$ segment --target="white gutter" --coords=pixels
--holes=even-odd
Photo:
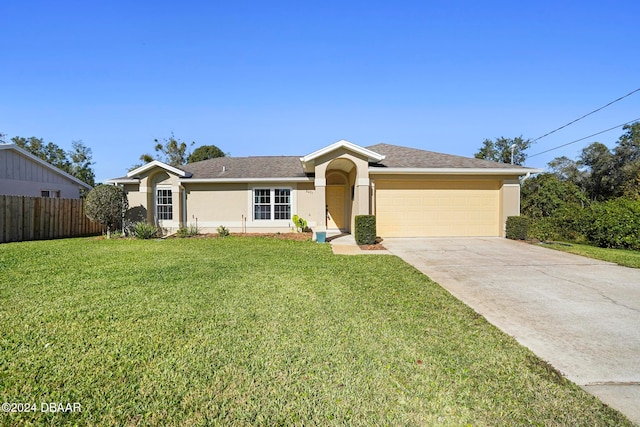
[[[108,180],[103,181],[108,184],[136,184],[140,182],[140,180],[138,179],[112,179]]]
[[[266,182],[314,182],[314,178],[302,177],[298,177],[294,178],[199,178],[182,178],[178,181],[183,184],[194,183],[243,183]]]
[[[544,172],[540,169],[526,168],[513,168],[509,169],[503,168],[389,168],[369,167],[369,175],[388,174],[419,174],[474,175],[523,175]]]

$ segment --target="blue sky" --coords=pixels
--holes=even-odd
[[[639,25],[640,5],[639,1],[384,1],[232,1],[23,1],[1,2],[0,53],[0,132],[9,136],[39,137],[70,150],[72,140],[81,140],[93,150],[97,181],[124,175],[143,152],[153,152],[154,140],[171,136],[198,145],[214,144],[233,156],[262,155],[304,155],[343,138],[363,146],[383,142],[472,157],[485,138],[524,136],[533,139],[640,87]],[[640,91],[602,111],[537,142],[529,151],[530,155],[640,117]],[[558,155],[576,156],[581,148],[596,140],[612,146],[623,131],[619,129],[528,160],[527,166],[541,167]]]

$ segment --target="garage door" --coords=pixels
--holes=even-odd
[[[500,181],[477,182],[453,181],[436,182],[432,181],[411,181],[375,180],[375,198],[378,235],[385,237],[407,237],[422,236],[426,237],[455,236],[500,236]]]

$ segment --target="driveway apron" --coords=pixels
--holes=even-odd
[[[599,398],[605,403],[627,415],[635,423],[640,425],[640,269],[633,269],[529,244],[498,238],[388,238],[382,243],[390,251],[418,269],[495,325],[548,362],[568,378]]]

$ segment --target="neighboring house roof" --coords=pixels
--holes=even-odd
[[[50,170],[57,174],[61,175],[77,184],[82,187],[88,190],[93,188],[88,184],[58,168],[45,161],[22,148],[14,144],[0,144],[0,150],[11,150],[17,152],[33,161]]]
[[[179,168],[170,166],[158,161],[151,162],[131,172],[125,177],[117,178],[107,181],[111,183],[138,183],[137,175],[155,166],[163,168],[181,177],[180,182],[248,182],[271,181],[310,181],[314,174],[305,173],[305,166],[314,162],[316,158],[340,148],[346,148],[367,157],[369,161],[369,171],[375,173],[435,173],[445,174],[449,173],[521,175],[540,172],[540,170],[516,165],[504,164],[485,160],[452,155],[381,143],[364,148],[343,140],[303,157],[295,156],[220,157],[184,165]]]

